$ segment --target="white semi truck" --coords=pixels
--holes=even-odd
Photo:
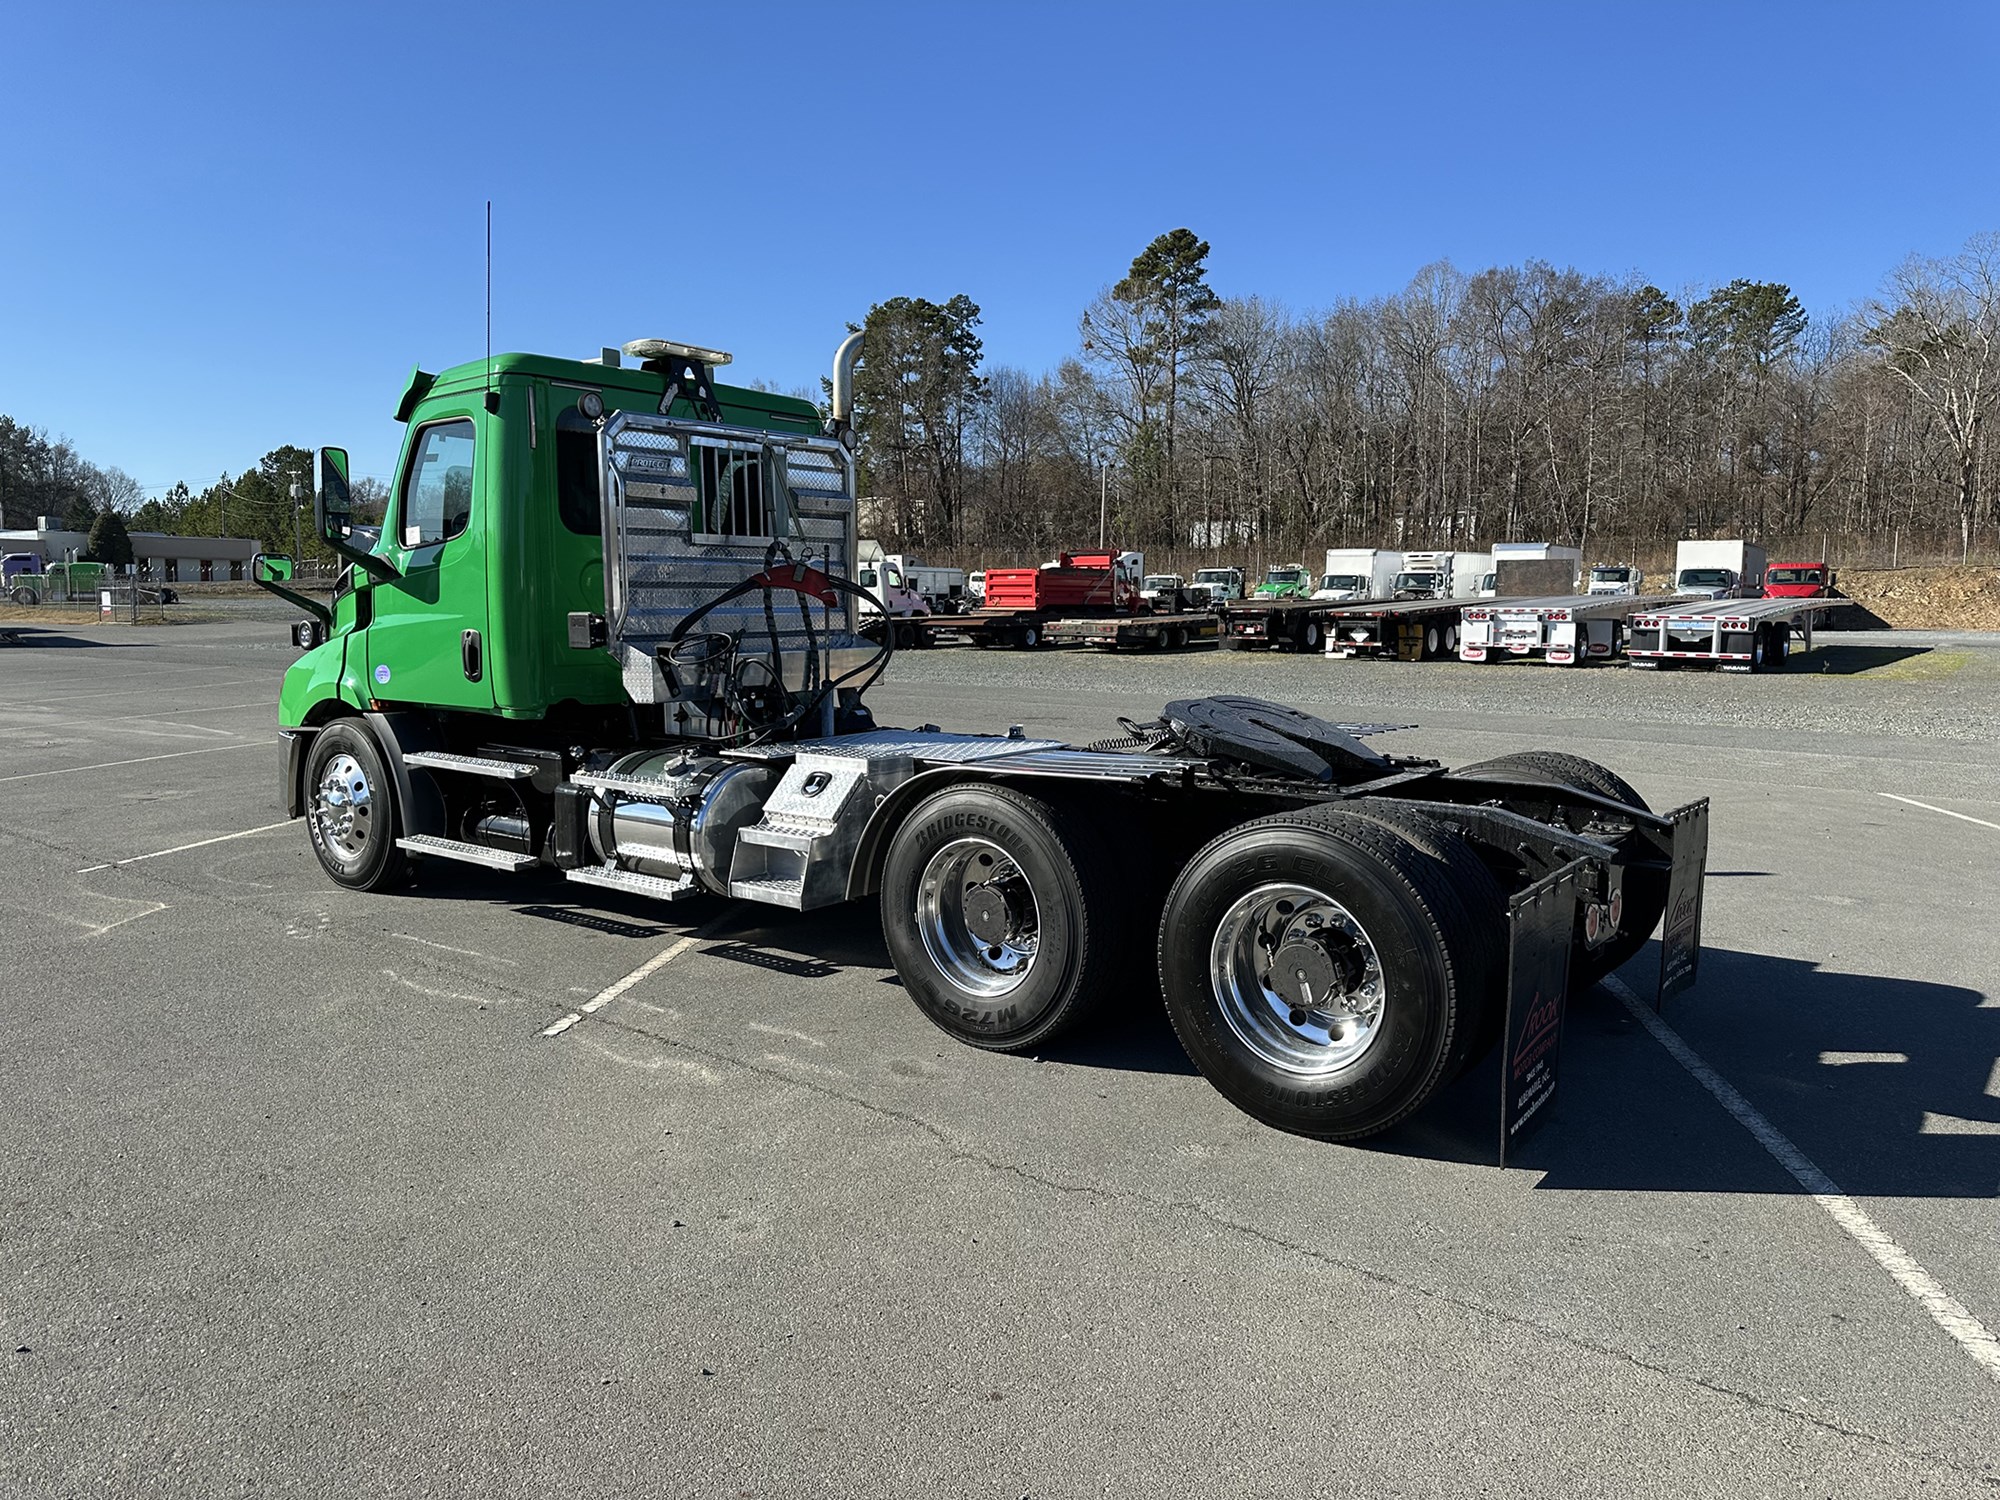
[[[1593,596],[1637,596],[1646,576],[1638,567],[1622,564],[1598,564],[1590,569],[1585,589],[1586,593]]]

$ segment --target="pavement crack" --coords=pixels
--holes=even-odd
[[[599,1015],[596,1024],[820,1096],[916,1129],[936,1142],[949,1157],[1060,1195],[1196,1218],[1215,1228],[1382,1286],[1605,1358],[1736,1402],[1750,1409],[1791,1418],[1819,1430],[1934,1464],[1987,1485],[2000,1485],[2000,1478],[1987,1467],[1974,1467],[1943,1454],[1828,1418],[1809,1410],[1642,1358],[1632,1352],[1526,1316],[1403,1279],[1375,1267],[1352,1261],[1220,1212],[1197,1199],[1167,1197],[1094,1183],[1061,1180],[977,1149],[922,1116],[771,1065]]]

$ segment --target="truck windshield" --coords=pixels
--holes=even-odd
[[[1427,592],[1433,588],[1436,580],[1436,575],[1432,573],[1422,573],[1406,572],[1397,574],[1394,580],[1394,586],[1397,591],[1412,591]]]
[[[1180,586],[1180,579],[1176,576],[1164,575],[1148,575],[1143,581],[1143,589],[1147,591],[1162,591]]]
[[[1679,576],[1679,584],[1683,587],[1721,587],[1728,586],[1731,580],[1728,570],[1717,568],[1696,568],[1683,570]]]
[[[1773,584],[1811,584],[1819,582],[1822,575],[1818,569],[1804,568],[1771,568],[1766,575],[1766,582]]]
[[[1363,576],[1347,574],[1328,574],[1323,576],[1319,587],[1326,590],[1351,591],[1361,591],[1367,582]]]
[[[1630,581],[1631,569],[1623,567],[1597,567],[1592,569],[1591,578],[1593,582],[1622,583]]]
[[[1222,569],[1204,569],[1198,571],[1195,577],[1195,582],[1207,584],[1227,585],[1235,580],[1230,570]]]
[[[1296,567],[1273,567],[1267,570],[1266,583],[1284,585],[1297,584],[1303,581],[1303,570]]]

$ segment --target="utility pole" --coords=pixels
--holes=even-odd
[[[1108,481],[1110,465],[1109,455],[1101,455],[1100,523],[1098,543],[1101,549],[1107,545]]]
[[[303,492],[303,487],[300,479],[295,473],[290,482],[289,491],[292,504],[292,514],[295,543],[294,552],[294,562],[295,570],[303,561],[300,504]]]

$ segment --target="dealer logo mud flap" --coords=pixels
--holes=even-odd
[[[1672,996],[1692,986],[1697,979],[1701,947],[1700,934],[1708,833],[1709,802],[1704,798],[1668,813],[1672,826],[1671,870],[1660,940],[1661,963],[1655,1004],[1656,1012]]]
[[[1509,902],[1509,979],[1505,1017],[1501,1105],[1500,1166],[1505,1166],[1508,1150],[1519,1143],[1548,1116],[1555,1093],[1571,951],[1583,861],[1576,861],[1522,890]]]

